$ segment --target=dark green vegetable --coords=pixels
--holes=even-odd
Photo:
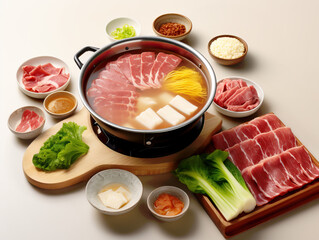
[[[249,191],[238,169],[227,159],[228,153],[220,150],[216,150],[212,153],[193,156],[190,157],[181,161],[178,167],[174,172],[181,182],[187,185],[190,190],[195,193],[207,194],[223,215],[227,221],[234,218],[244,211],[249,212],[255,208],[256,204],[255,200]]]
[[[87,153],[90,147],[82,141],[82,133],[86,130],[86,126],[80,126],[73,122],[63,123],[62,128],[54,135],[49,138],[40,149],[39,153],[35,154],[33,157],[33,164],[38,168],[42,170],[51,171],[58,169],[66,169],[70,167],[79,157]]]

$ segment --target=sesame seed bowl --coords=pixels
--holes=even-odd
[[[243,61],[246,56],[248,52],[248,45],[242,38],[232,35],[218,35],[210,40],[208,44],[208,51],[212,58],[218,63],[222,65],[234,65],[239,63]],[[217,48],[213,45],[217,45],[217,41],[219,41],[220,41],[218,53],[217,53],[213,50]],[[225,42],[223,42],[219,40],[225,40]],[[238,49],[240,48],[240,55]]]

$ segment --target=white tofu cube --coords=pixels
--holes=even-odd
[[[124,196],[122,193],[116,192],[110,189],[109,190],[99,193],[98,196],[103,204],[107,207],[113,208],[114,209],[118,209],[120,208],[128,202],[128,201]]]
[[[159,115],[165,120],[172,125],[174,125],[174,126],[182,122],[186,119],[185,116],[184,116],[178,112],[168,105],[165,106],[157,111],[158,115]]]
[[[172,106],[178,110],[186,114],[186,115],[190,115],[195,112],[198,108],[198,107],[194,105],[179,95],[178,95],[172,99],[169,103]]]
[[[127,200],[128,201],[132,200],[131,199],[131,193],[127,190],[121,186],[114,192],[122,193],[123,195]]]
[[[141,111],[150,107],[151,107],[158,103],[157,102],[156,100],[150,97],[145,97],[141,96],[143,97],[138,97],[137,100],[137,105],[136,105],[139,110]]]
[[[158,101],[162,104],[165,105],[169,103],[174,97],[175,96],[170,93],[165,91],[166,92],[161,92],[158,97]]]
[[[153,109],[149,108],[143,112],[139,114],[136,118],[136,120],[144,126],[148,128],[149,129],[153,129],[157,126],[161,124],[163,121],[156,113]]]

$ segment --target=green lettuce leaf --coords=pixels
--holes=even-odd
[[[34,166],[42,170],[49,171],[53,171],[57,169],[67,169],[80,157],[88,152],[89,146],[82,141],[82,133],[86,130],[86,126],[80,126],[73,122],[69,122],[67,123],[63,123],[62,127],[56,134],[51,136],[43,145],[40,149],[39,153],[33,155],[33,162]]]

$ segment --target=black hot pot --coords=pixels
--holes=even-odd
[[[125,151],[120,150],[118,151],[131,156],[140,157],[156,157],[168,155],[183,149],[195,140],[201,132],[204,122],[204,114],[210,106],[214,98],[216,87],[216,78],[213,69],[209,63],[200,53],[184,43],[174,40],[158,37],[135,37],[117,41],[100,49],[93,47],[85,47],[75,54],[74,59],[76,63],[81,70],[79,82],[79,94],[84,106],[90,113],[92,117],[107,136],[108,140],[104,143],[109,146],[114,145],[121,145],[120,149],[125,149]],[[113,123],[103,118],[97,114],[89,104],[86,94],[87,86],[89,78],[95,68],[101,63],[113,58],[117,55],[139,50],[148,51],[164,51],[179,55],[189,60],[193,63],[201,70],[207,81],[208,89],[208,98],[206,103],[202,109],[194,116],[190,119],[178,125],[168,128],[152,130],[142,130],[123,127]],[[90,50],[93,54],[84,65],[79,58]],[[110,147],[116,150],[114,147]]]

